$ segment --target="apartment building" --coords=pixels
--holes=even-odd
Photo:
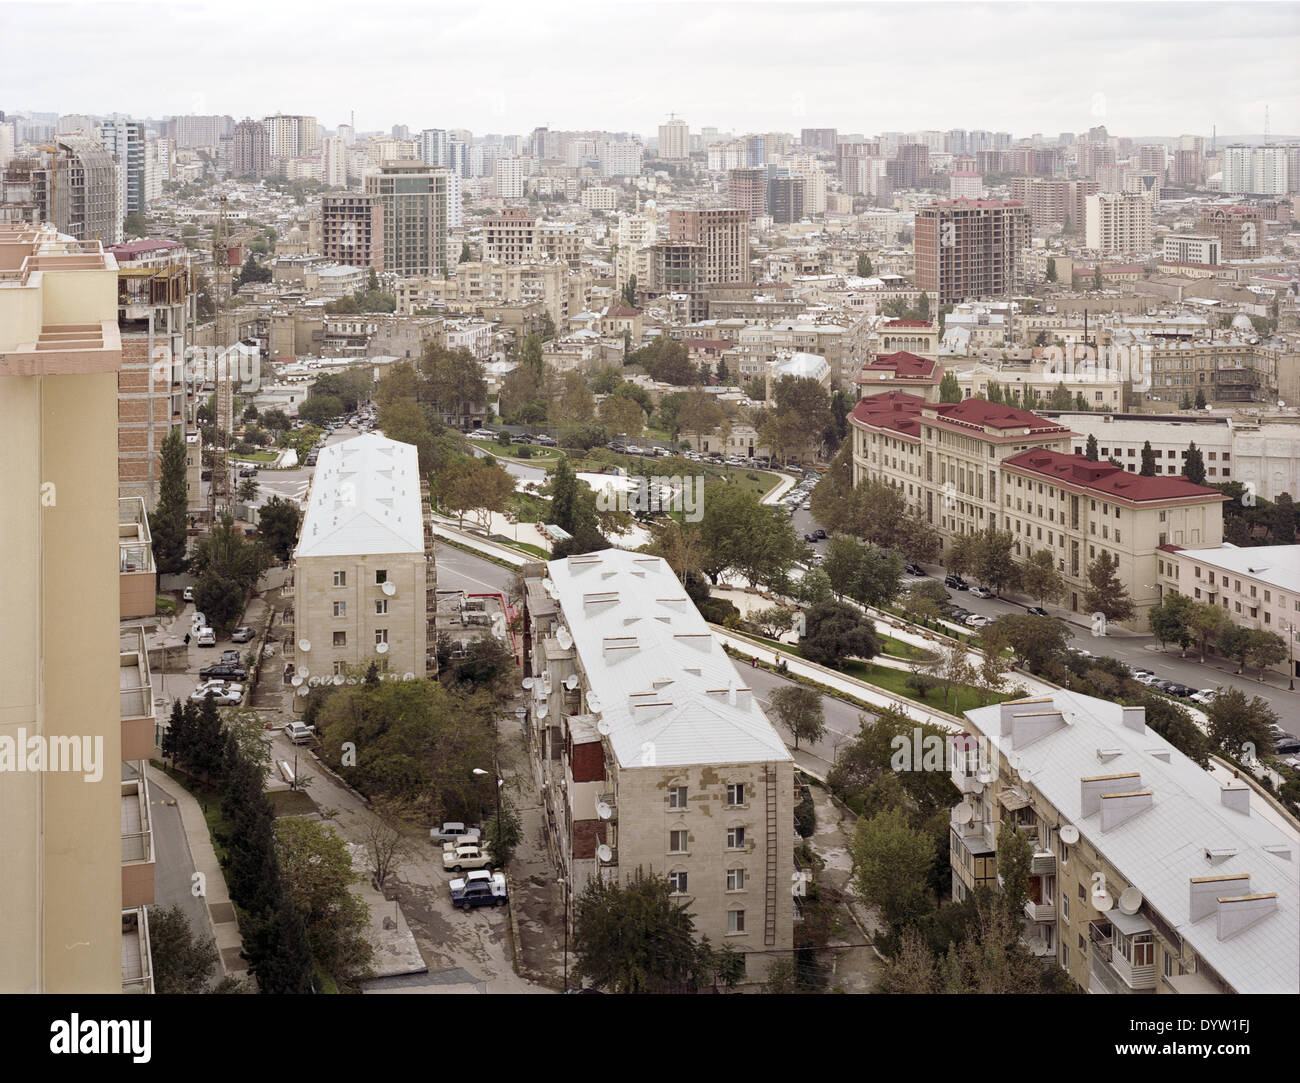
[[[1152,202],[1146,194],[1127,192],[1099,192],[1087,197],[1085,217],[1085,244],[1087,248],[1103,255],[1142,254],[1150,252],[1153,247]]]
[[[544,795],[548,848],[574,896],[597,876],[627,883],[641,873],[667,876],[677,899],[692,912],[697,933],[737,951],[745,961],[745,981],[763,980],[771,961],[792,951],[794,914],[793,760],[749,687],[711,633],[673,572],[661,558],[613,549],[534,566],[525,581],[525,670],[530,696],[528,720],[534,768]]]
[[[748,214],[743,209],[669,210],[667,238],[650,245],[650,275],[648,283],[637,282],[647,296],[677,295],[684,298],[686,320],[694,322],[708,318],[707,288],[715,285],[748,281],[750,251]]]
[[[538,225],[538,255],[541,260],[565,263],[576,270],[581,268],[585,249],[584,235],[575,224],[559,222],[548,223],[543,222]],[[612,188],[604,190],[612,193]]]
[[[140,498],[149,512],[155,510],[161,476],[161,449],[172,428],[187,436],[193,391],[214,374],[186,372],[187,349],[196,317],[196,302],[189,250],[179,242],[150,238],[111,248],[118,272],[118,323],[123,357],[118,379],[118,475],[120,496]],[[199,477],[189,478],[194,501],[199,499]]]
[[[814,150],[825,154],[834,155],[836,151],[837,137],[837,130],[833,128],[805,128],[801,130],[799,142],[805,149]]]
[[[321,252],[328,259],[341,264],[379,269],[384,267],[384,231],[383,202],[378,195],[352,193],[322,194],[321,201]]]
[[[1155,587],[1157,548],[1163,544],[1218,545],[1222,540],[1222,493],[1179,477],[1140,477],[1107,462],[1092,462],[1070,451],[1073,434],[1064,426],[1024,410],[971,398],[956,404],[933,404],[901,391],[862,398],[852,413],[854,480],[881,479],[894,486],[938,530],[944,546],[953,537],[994,527],[1013,536],[1015,556],[1022,558],[1036,548],[1052,551],[1068,586],[1064,604],[1079,612],[1089,566],[1103,549],[1119,560],[1117,573],[1136,606],[1135,627],[1144,620],[1146,609],[1160,600]]]
[[[938,294],[940,305],[966,300],[1004,296],[1023,290],[1024,274],[1020,252],[1029,245],[1030,219],[1028,210],[1017,201],[957,200],[938,203],[918,209],[915,218],[915,282],[919,289]]]
[[[767,183],[767,214],[771,216],[774,224],[792,224],[801,221],[805,215],[805,202],[806,180],[802,175],[787,174],[770,176]]]
[[[1235,625],[1276,633],[1289,643],[1289,655],[1271,668],[1292,678],[1300,675],[1295,658],[1296,646],[1300,644],[1300,545],[1275,545],[1241,548],[1228,543],[1208,548],[1192,548],[1170,543],[1164,546],[1157,563],[1161,592],[1179,593],[1199,601],[1221,606]]]
[[[1262,211],[1258,207],[1242,206],[1210,205],[1201,208],[1197,227],[1198,233],[1217,237],[1221,243],[1222,260],[1257,259],[1263,255],[1264,228]]]
[[[1287,148],[1282,146],[1256,146],[1232,145],[1224,148],[1221,190],[1228,194],[1277,195],[1288,193],[1288,171]]]
[[[0,913],[0,986],[7,992],[96,993],[153,991],[146,906],[153,902],[153,856],[148,791],[141,762],[153,754],[153,701],[146,654],[139,633],[128,643],[119,638],[121,548],[117,480],[118,373],[121,365],[116,260],[96,241],[78,241],[45,227],[0,227],[0,398],[6,405],[5,471],[0,472],[0,492],[8,509],[1,544],[6,614],[19,633],[8,637],[0,666],[0,735],[9,746],[30,751],[34,741],[46,750],[46,770],[6,771],[0,788],[6,826],[0,846]]]
[[[330,678],[375,664],[381,673],[424,677],[431,666],[436,580],[427,494],[423,492],[415,446],[367,433],[321,450],[294,558],[294,620],[298,662],[317,677]]]
[[[467,261],[456,266],[454,275],[445,279],[421,278],[398,284],[398,314],[418,311],[436,303],[464,302],[480,305],[503,302],[529,304],[539,301],[557,328],[566,327],[569,317],[587,308],[593,286],[593,278],[589,272],[574,272],[564,263],[536,263],[513,265],[473,261]]]
[[[1164,236],[1162,244],[1162,257],[1165,262],[1211,266],[1219,265],[1222,261],[1222,242],[1218,237],[1210,234],[1169,233]]]
[[[95,138],[74,135],[57,137],[50,146],[41,146],[33,158],[11,158],[0,180],[0,213],[9,220],[36,225],[52,223],[59,232],[80,240],[96,240],[108,246],[122,241],[123,205],[118,166],[109,151]]]
[[[1063,371],[1059,364],[1041,362],[1015,363],[1007,361],[954,363],[950,366],[964,398],[988,398],[993,384],[998,387],[1004,401],[1037,410],[1045,406],[1060,387],[1064,386],[1074,404],[1081,396],[1092,410],[1121,410],[1124,404],[1125,378],[1118,372],[1111,374],[1102,369],[1091,372],[1074,373]]]
[[[112,120],[99,127],[99,136],[103,145],[116,160],[120,174],[121,209],[124,217],[133,214],[142,214],[145,209],[145,136],[143,122]]]
[[[830,368],[830,390],[846,387],[859,367],[859,359],[867,350],[870,338],[870,324],[865,317],[817,322],[811,319],[771,321],[739,328],[734,336],[735,346],[734,355],[742,364],[765,367],[782,358],[797,353],[815,354],[825,359]]]
[[[1085,226],[1087,197],[1100,192],[1100,184],[1095,180],[1060,180],[1037,177],[1013,177],[1010,182],[1011,199],[1022,203],[1029,209],[1033,231],[1044,231],[1056,225],[1062,226],[1068,231],[1081,231]]]
[[[1032,846],[1028,900],[1024,909],[1024,939],[1036,955],[1054,960],[1082,990],[1099,994],[1300,993],[1300,943],[1294,934],[1300,919],[1296,843],[1258,811],[1258,798],[1240,780],[1223,785],[1146,725],[1145,710],[1059,689],[1050,696],[1006,702],[965,712],[967,735],[954,738],[949,774],[962,799],[952,810],[950,843],[954,898],[965,898],[977,885],[996,883],[998,839],[1007,831],[1019,832]]]
[[[1277,400],[1280,373],[1286,354],[1280,347],[1233,335],[1218,339],[1186,340],[1162,339],[1152,336],[1147,343],[1151,368],[1150,385],[1144,395],[1159,401],[1182,401],[1184,396],[1194,401],[1198,390],[1203,391],[1207,401],[1219,403],[1255,402],[1272,403]],[[1143,336],[1135,335],[1132,340],[1139,343]]]
[[[372,197],[382,213],[383,247],[383,269],[403,276],[424,275],[446,275],[448,267],[447,239],[448,229],[448,174],[446,170],[428,167],[417,161],[395,161],[382,164],[378,172],[365,177],[366,194]]]
[[[605,212],[611,212],[617,209],[618,193],[617,189],[611,187],[597,186],[591,186],[583,189],[580,198],[581,205],[584,209]]]
[[[971,171],[957,170],[949,173],[949,199],[981,199],[984,193],[982,176],[978,173]]]
[[[516,265],[539,262],[539,231],[536,216],[524,208],[506,208],[498,216],[488,219],[484,226],[484,257],[486,261]]]
[[[765,170],[761,168],[739,168],[728,171],[728,199],[730,204],[745,211],[750,222],[767,213],[767,187]]]
[[[690,142],[689,128],[687,122],[681,119],[674,118],[658,126],[658,158],[672,160],[681,160],[689,158]]]
[[[316,117],[305,115],[291,115],[277,114],[263,119],[262,123],[268,135],[268,153],[270,158],[297,158],[311,155],[319,150],[319,131]]]

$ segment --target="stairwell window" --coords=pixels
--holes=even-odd
[[[687,808],[687,786],[674,786],[668,788],[668,805],[669,809],[680,810]]]
[[[743,849],[745,845],[745,829],[742,825],[728,828],[727,835],[727,849]]]
[[[388,599],[380,599],[375,601],[375,611],[376,615],[386,615],[388,612]]]
[[[346,601],[335,601],[333,604],[333,616],[336,617],[346,617]]]
[[[728,784],[727,789],[727,805],[730,807],[743,807],[745,804],[745,785],[742,783],[738,784]]]
[[[743,891],[745,886],[745,870],[742,868],[727,869],[726,876],[726,890],[730,892],[735,891]]]
[[[672,895],[685,895],[687,892],[688,875],[686,871],[669,872],[668,878]]]
[[[688,834],[686,830],[682,829],[678,829],[669,831],[669,853],[684,853],[688,852]]]
[[[386,570],[375,570],[375,585],[381,585],[387,581],[387,574]]]
[[[346,587],[346,571],[333,571],[333,587]]]
[[[740,909],[728,910],[728,924],[727,931],[729,935],[736,935],[745,933],[745,911]]]
[[[333,646],[338,647],[346,647],[346,631],[335,631],[333,634]]]
[[[388,644],[388,633],[387,629],[375,629],[375,644]]]

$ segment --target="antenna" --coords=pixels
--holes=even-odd
[[[1264,132],[1264,146],[1269,146],[1270,144],[1269,134],[1270,130],[1269,117],[1269,107],[1267,104],[1265,107]]]

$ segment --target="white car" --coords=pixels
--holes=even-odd
[[[1209,706],[1216,697],[1218,693],[1218,689],[1204,689],[1194,693],[1189,697],[1192,701],[1205,706]]]
[[[186,602],[193,602],[194,598],[193,587],[188,585],[183,592],[183,600]]]
[[[218,705],[234,705],[239,703],[243,697],[244,688],[242,684],[216,679],[204,683],[191,694],[190,699],[194,701],[200,701],[207,698],[213,698]]]
[[[300,744],[309,742],[315,736],[315,726],[296,721],[283,725],[284,735],[293,743]]]
[[[977,614],[972,614],[965,618],[964,622],[967,626],[975,628],[981,628],[986,626],[991,623],[988,617]]]
[[[1145,686],[1151,686],[1159,679],[1152,673],[1140,673],[1133,678],[1139,683]]]
[[[196,639],[198,647],[215,647],[216,643],[216,635],[214,630],[209,627],[202,627],[197,633]]]
[[[971,596],[983,599],[988,599],[993,597],[993,593],[986,588],[981,586],[971,588],[970,592]]]

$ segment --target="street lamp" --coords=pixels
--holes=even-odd
[[[1294,653],[1294,645],[1296,634],[1296,624],[1288,622],[1283,626],[1287,628],[1288,633],[1289,661],[1289,691],[1295,691],[1294,676],[1295,672]]]
[[[496,821],[498,836],[498,843],[503,830],[501,815],[501,790],[504,784],[504,780],[498,776],[496,779]],[[491,773],[479,768],[474,768],[471,773],[477,776],[487,776]]]

